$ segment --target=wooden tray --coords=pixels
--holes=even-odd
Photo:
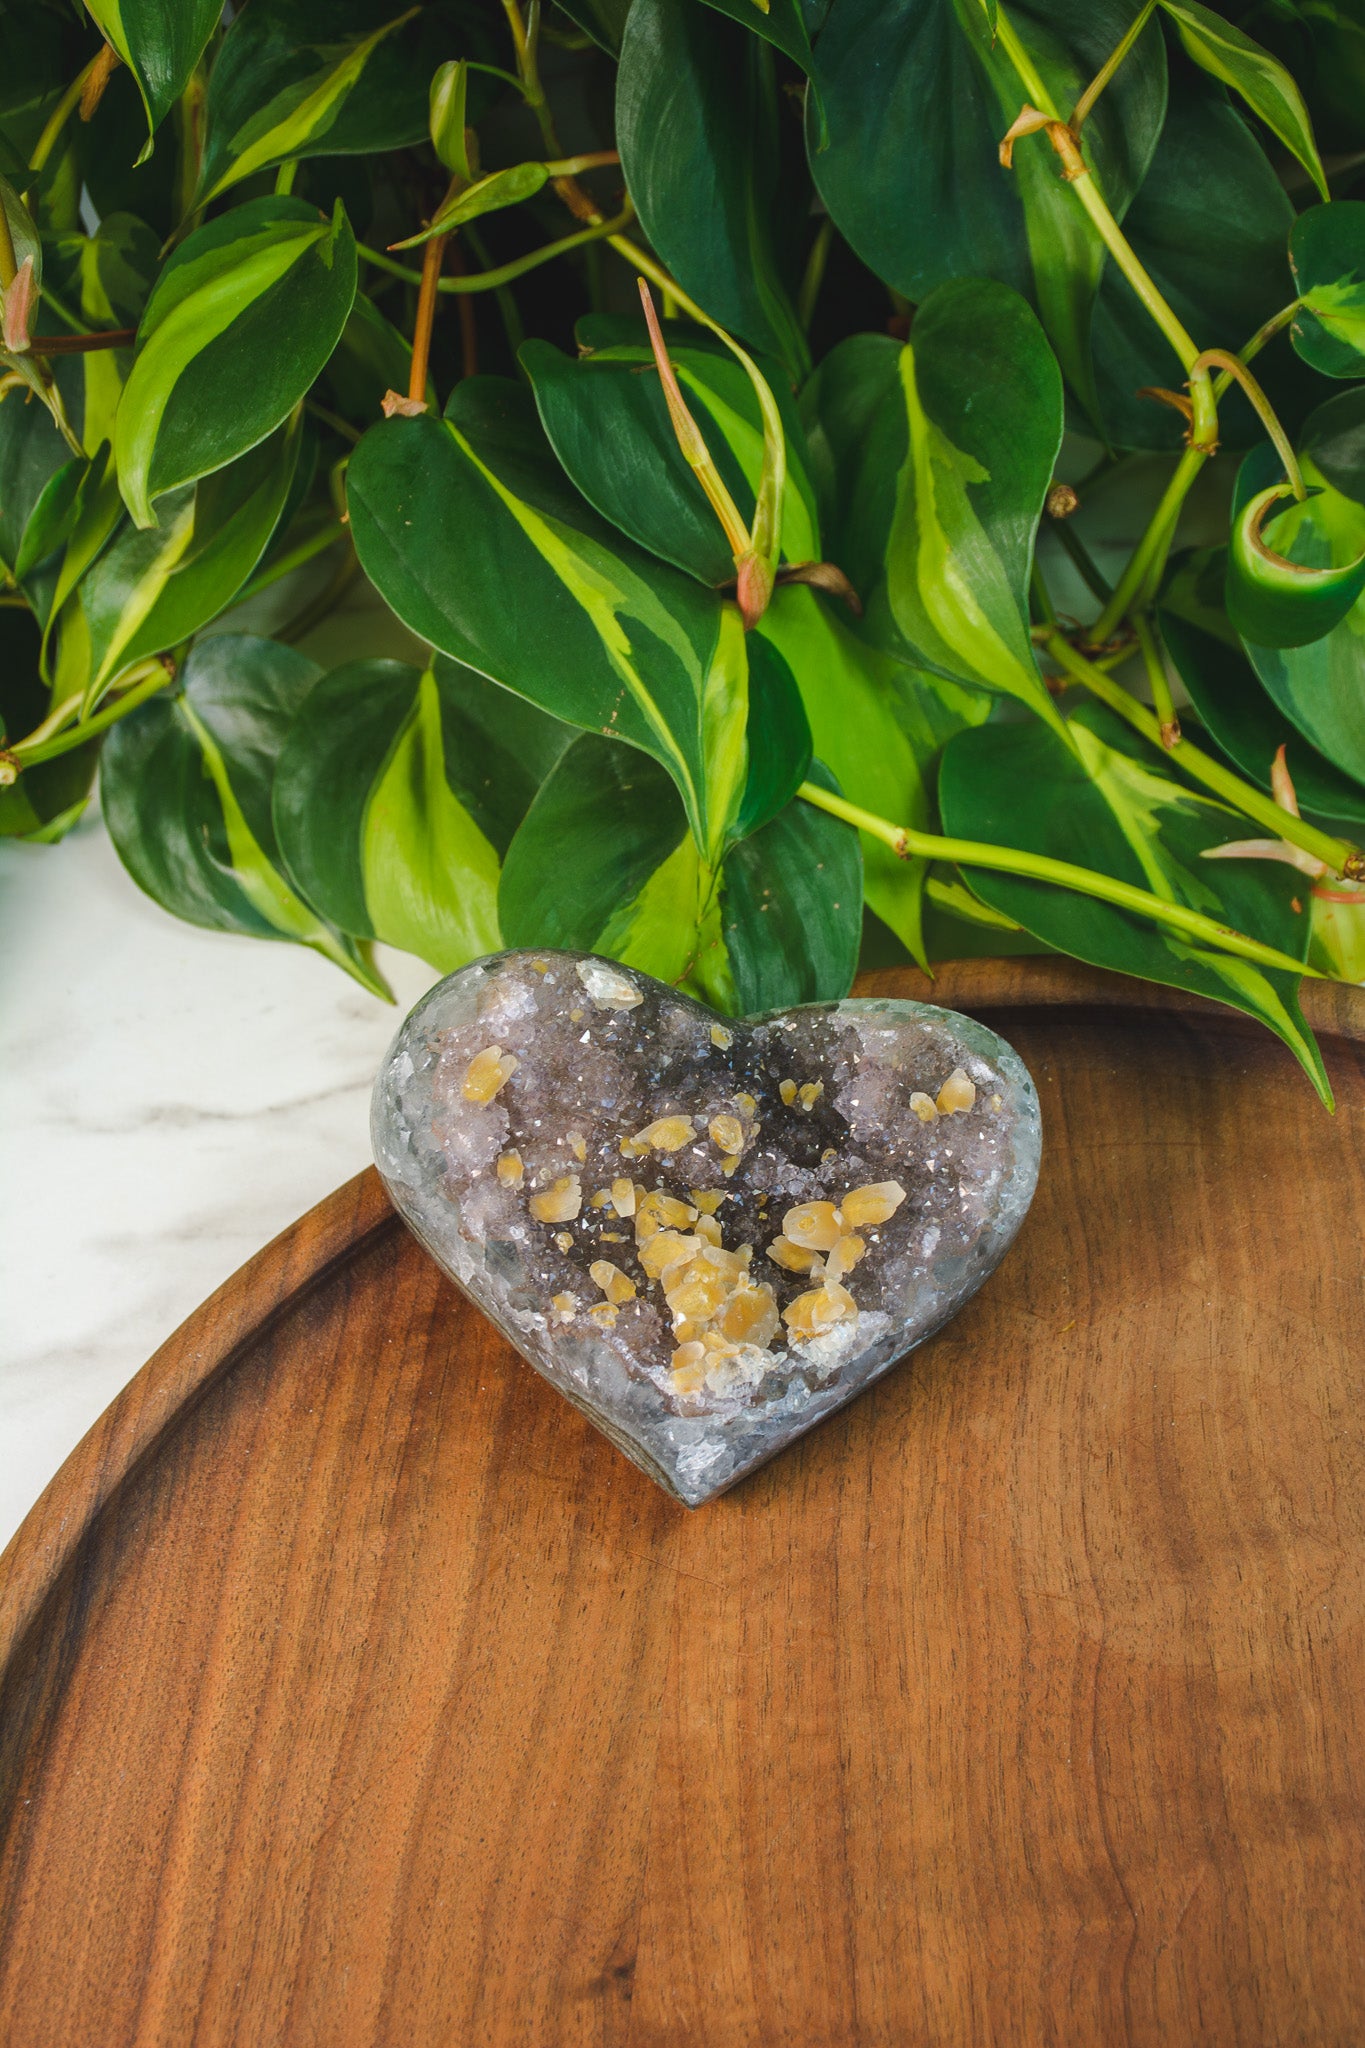
[[[938,997],[989,1016],[1031,1061],[1045,1103],[1045,1173],[1026,1233],[983,1295],[914,1360],[719,1503],[689,1515],[622,1459],[459,1301],[363,1174],[279,1239],[192,1317],[111,1407],[35,1507],[0,1568],[0,2038],[7,2048],[553,2046],[557,2048],[843,2048],[843,2044],[1360,2043],[1365,2037],[1365,1284],[1365,996],[1323,989],[1317,1013],[1341,1107],[1330,1120],[1282,1048],[1226,1011],[1050,962],[947,969]],[[877,989],[925,994],[921,976],[880,975]]]

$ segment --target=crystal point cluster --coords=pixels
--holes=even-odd
[[[666,1489],[692,1507],[712,1497],[846,1401],[955,1312],[996,1265],[1024,1219],[1036,1181],[1041,1140],[1036,1095],[1019,1057],[987,1028],[939,1008],[874,999],[812,1005],[744,1023],[728,1023],[649,977],[590,956],[519,951],[482,960],[441,982],[406,1019],[376,1081],[373,1126],[376,1159],[398,1209],[441,1264],[533,1364]]]

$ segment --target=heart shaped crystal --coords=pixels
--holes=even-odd
[[[691,1507],[710,1499],[849,1399],[946,1321],[981,1284],[1012,1242],[1034,1194],[1041,1145],[1037,1095],[1019,1056],[990,1030],[955,1013],[911,1002],[866,999],[814,1004],[740,1023],[726,1021],[647,976],[587,955],[510,952],[479,961],[444,980],[417,1005],[400,1030],[376,1082],[372,1127],[377,1162],[398,1210],[445,1269],[531,1363],[665,1489]]]

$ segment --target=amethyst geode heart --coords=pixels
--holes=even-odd
[[[442,1266],[539,1371],[671,1494],[692,1507],[710,1499],[849,1399],[945,1322],[981,1284],[1013,1241],[1035,1191],[1041,1139],[1037,1094],[1019,1057],[992,1031],[955,1013],[911,1002],[871,999],[815,1004],[741,1023],[725,1020],[645,975],[586,955],[513,951],[476,962],[436,986],[406,1019],[379,1073],[372,1110],[375,1157],[397,1208]]]

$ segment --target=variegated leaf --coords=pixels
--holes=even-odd
[[[196,204],[203,205],[245,178],[289,160],[394,149],[418,142],[427,130],[427,97],[424,71],[409,40],[399,34],[420,12],[413,6],[359,34],[359,10],[328,0],[273,0],[270,6],[239,9],[214,63],[207,100],[205,144]]]
[[[174,914],[200,926],[309,945],[378,994],[389,993],[363,947],[320,917],[297,893],[283,869],[271,817],[271,773],[286,732],[319,674],[316,664],[288,646],[243,635],[221,635],[195,648],[173,689],[156,695],[115,725],[106,743],[100,772],[104,815],[120,857],[141,888]]]
[[[1250,933],[1292,958],[1306,955],[1310,926],[1292,870],[1257,861],[1205,860],[1204,853],[1241,836],[1239,815],[1173,781],[1125,725],[1103,707],[1087,702],[1070,718],[1072,746],[1067,748],[1045,728],[989,725],[956,736],[945,751],[938,790],[945,831],[955,837],[1018,848],[1087,866]],[[1108,903],[1033,879],[971,868],[972,891],[1037,937],[1078,959],[1220,1000],[1260,1020],[1290,1048],[1329,1107],[1332,1097],[1319,1050],[1299,1007],[1296,977],[1185,939]]]
[[[298,418],[238,462],[195,485],[170,494],[163,504],[160,525],[143,531],[127,520],[101,546],[100,531],[110,509],[107,485],[92,492],[87,526],[79,524],[70,547],[91,557],[57,621],[58,646],[55,679],[62,695],[83,688],[86,710],[92,710],[109,684],[133,662],[179,645],[220,613],[243,585],[268,544],[286,500],[299,450]]]
[[[222,13],[222,0],[87,0],[88,11],[103,35],[133,73],[145,110],[150,138],[142,155],[150,154],[152,137],[185,89]]]
[[[578,325],[581,356],[575,361],[540,339],[525,344],[518,357],[533,386],[545,431],[572,480],[600,513],[639,544],[717,588],[735,580],[733,555],[705,495],[679,449],[642,323],[593,315]],[[751,524],[763,465],[764,425],[751,380],[729,351],[696,342],[694,327],[682,339],[669,338],[669,351],[683,395],[743,520]],[[821,547],[814,492],[805,459],[804,438],[779,365],[765,365],[784,419],[786,470],[780,513],[781,554],[788,564],[820,559]]]
[[[1236,93],[1305,168],[1324,199],[1330,197],[1307,106],[1292,76],[1273,55],[1218,13],[1194,0],[1159,0],[1164,12],[1173,20],[1185,51],[1201,68]]]
[[[738,609],[622,540],[569,486],[550,456],[528,395],[499,379],[477,379],[458,386],[446,419],[392,419],[370,430],[351,460],[347,483],[352,532],[363,567],[402,621],[425,640],[571,724],[619,738],[655,756],[673,777],[702,857],[715,865],[738,813],[746,777],[747,661]]]
[[[448,971],[502,944],[496,912],[500,857],[515,826],[570,737],[568,729],[461,666],[439,657],[426,672],[392,660],[358,661],[330,673],[310,692],[282,750],[275,777],[272,814],[285,860],[302,893],[341,928],[361,938],[380,938]]]
[[[164,268],[143,314],[137,354],[117,412],[114,446],[123,498],[139,527],[155,525],[154,499],[210,474],[260,442],[288,416],[324,365],[343,331],[356,291],[356,254],[353,236],[339,203],[330,223],[302,201],[276,195],[250,202],[210,221],[183,241]]]
[[[830,480],[824,543],[863,599],[862,637],[921,670],[1013,697],[1061,729],[1035,660],[1030,634],[1028,591],[1036,534],[1062,435],[1062,388],[1057,366],[1036,318],[1016,292],[990,281],[966,280],[940,286],[918,310],[909,343],[858,335],[837,347],[822,365],[808,401],[807,418],[814,456]]]

